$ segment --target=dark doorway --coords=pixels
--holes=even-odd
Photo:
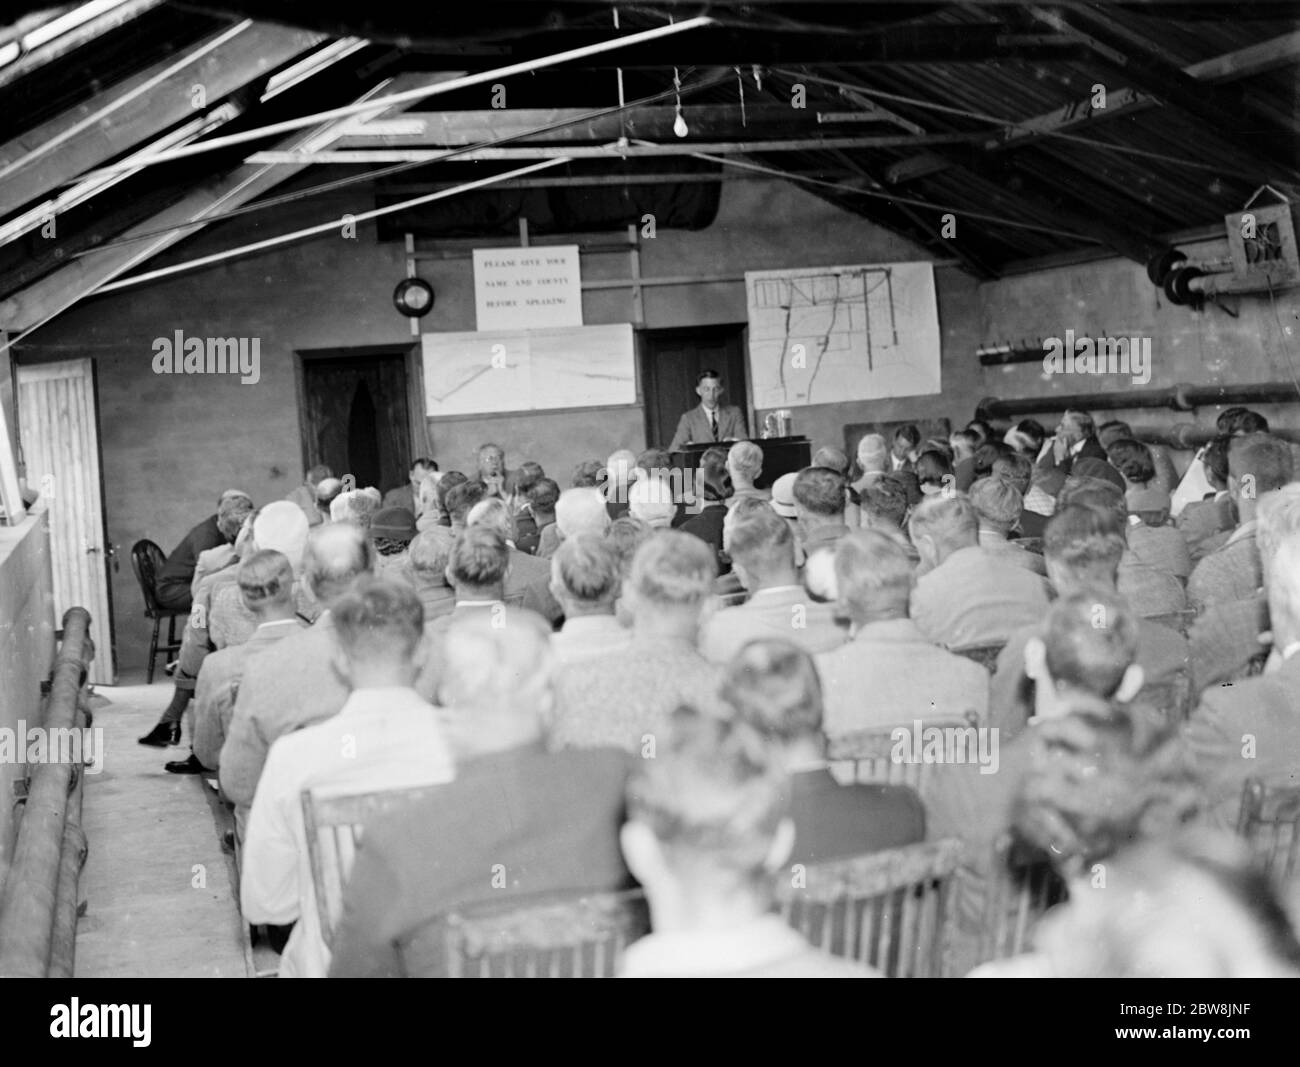
[[[665,447],[670,443],[681,414],[700,403],[695,391],[697,375],[704,369],[713,369],[722,374],[725,391],[720,403],[740,408],[750,423],[744,342],[745,323],[651,330],[641,332],[642,356],[641,364],[642,394],[645,400],[647,442]]]
[[[352,475],[357,487],[374,486],[385,492],[406,483],[411,456],[407,376],[407,353],[405,349],[345,350],[316,351],[302,354],[302,430],[305,468],[324,462],[337,476]]]

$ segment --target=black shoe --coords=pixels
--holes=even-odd
[[[204,773],[206,769],[192,752],[187,759],[179,761],[173,761],[165,763],[165,770],[170,773],[177,774],[197,774]]]
[[[179,745],[181,740],[181,726],[180,722],[172,723],[160,722],[146,735],[138,739],[140,744],[155,747],[166,747],[170,745]]]

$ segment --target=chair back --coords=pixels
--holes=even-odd
[[[583,894],[548,894],[543,897],[515,898],[460,907],[413,933],[398,946],[402,973],[409,977],[614,977],[618,960],[626,946],[650,931],[648,907],[642,890]]]
[[[145,617],[153,619],[175,614],[160,606],[156,596],[156,588],[157,578],[166,561],[166,556],[156,543],[147,539],[141,539],[132,546],[131,553],[132,567],[140,587],[145,606]]]
[[[343,895],[365,825],[372,819],[421,799],[440,786],[433,785],[365,793],[342,794],[305,790],[300,794],[312,880],[322,935],[327,945],[331,945],[335,928],[342,913]]]
[[[811,865],[778,882],[777,897],[785,919],[814,946],[833,954],[874,968],[889,977],[943,977],[954,912],[951,906],[953,880],[964,849],[960,840],[946,839]]]
[[[1034,927],[1044,913],[1067,896],[1065,883],[1047,862],[1029,861],[1017,856],[1009,835],[1004,835],[994,846],[993,863],[985,886],[984,919],[980,927],[977,964],[1012,957],[1031,950]]]
[[[991,675],[995,673],[998,659],[1005,647],[1006,642],[956,647],[948,649],[952,654],[961,656],[979,664],[985,668]]]
[[[1259,779],[1251,778],[1244,783],[1237,832],[1249,844],[1257,859],[1277,885],[1286,887],[1296,879],[1297,859],[1300,853],[1300,786],[1266,786]]]
[[[1178,632],[1183,636],[1187,638],[1190,627],[1197,617],[1197,612],[1193,609],[1183,609],[1185,610],[1148,616],[1144,616],[1145,621],[1162,625]]]
[[[870,784],[907,785],[924,798],[931,764],[924,759],[927,743],[941,742],[944,763],[978,762],[978,717],[971,711],[965,718],[945,717],[872,728],[828,737],[827,758],[833,763],[844,761],[853,764],[851,781]]]

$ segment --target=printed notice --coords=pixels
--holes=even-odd
[[[473,250],[477,323],[477,331],[512,330],[583,325],[578,245],[481,249]]]

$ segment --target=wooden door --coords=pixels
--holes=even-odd
[[[692,327],[642,331],[642,393],[645,399],[647,441],[665,447],[670,443],[681,415],[701,402],[695,391],[697,375],[703,370],[711,369],[721,373],[725,392],[720,403],[741,408],[754,434],[749,406],[743,339],[745,324]]]
[[[384,492],[407,483],[411,456],[406,357],[401,351],[352,356],[344,352],[303,354],[301,402],[305,467],[326,463],[337,476],[352,475],[357,487],[374,486]]]
[[[65,610],[81,605],[91,614],[91,636],[97,650],[90,669],[90,682],[112,685],[117,680],[112,634],[111,604],[107,576],[107,540],[103,499],[93,364],[89,358],[17,368],[19,429],[28,486],[40,489],[49,519],[56,627],[60,625]]]

